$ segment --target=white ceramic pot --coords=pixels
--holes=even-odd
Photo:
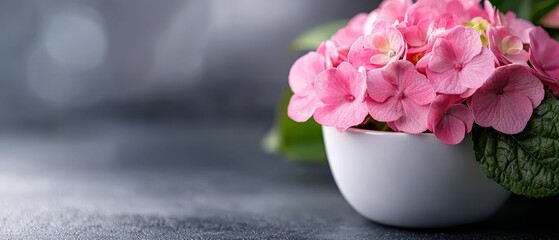
[[[331,170],[339,189],[345,198],[356,211],[365,217],[376,222],[388,225],[412,228],[427,228],[444,227],[471,223],[485,219],[497,211],[511,194],[492,180],[485,176],[475,158],[471,141],[466,140],[457,145],[448,145],[441,142],[432,134],[427,133],[415,135],[401,133],[364,130],[352,128],[340,134],[335,128],[323,127],[324,139]]]

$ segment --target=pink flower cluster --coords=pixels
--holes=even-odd
[[[289,103],[288,114],[294,121],[303,122],[313,116],[319,124],[334,127],[341,131],[362,124],[368,115],[378,122],[386,122],[392,130],[415,134],[430,131],[447,144],[457,144],[471,131],[474,122],[483,127],[490,127],[507,134],[516,134],[524,129],[534,110],[544,98],[544,84],[559,94],[559,42],[551,38],[543,29],[515,16],[513,12],[499,13],[488,0],[481,4],[479,0],[419,0],[413,4],[411,0],[384,0],[380,7],[368,14],[358,14],[328,40],[322,43],[317,50],[304,55],[293,64],[289,74],[289,84],[294,94]]]

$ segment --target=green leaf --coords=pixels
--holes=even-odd
[[[559,101],[548,91],[545,98],[539,107],[535,109],[533,115],[524,131],[515,135],[507,135],[490,128],[478,128],[473,133],[474,148],[476,157],[485,173],[491,178],[514,193],[531,197],[545,197],[559,194]]]
[[[512,11],[516,13],[517,17],[519,17],[525,19],[530,20],[532,8],[533,4],[540,0],[517,0],[513,1],[509,0],[494,0],[490,2],[502,12],[505,13],[509,11]]]
[[[312,118],[308,121],[304,123],[296,123],[287,116],[287,108],[290,97],[294,94],[288,89],[287,89],[278,109],[276,121],[275,125],[263,140],[262,144],[264,149],[270,152],[283,154],[287,158],[298,162],[321,163],[326,163],[326,154],[322,136],[321,126],[315,122]]]
[[[546,15],[550,12],[559,4],[559,0],[545,0],[543,1],[539,1],[535,4],[534,5],[532,9],[531,18],[532,22],[537,23],[539,23],[545,15]]]
[[[296,52],[300,51],[304,51],[315,50],[320,44],[322,42],[329,39],[336,31],[347,24],[347,19],[338,21],[327,23],[314,28],[305,33],[304,33],[293,41],[289,49]]]
[[[518,17],[528,20],[532,21],[534,24],[538,24],[545,15],[553,10],[555,6],[559,5],[559,0],[519,0],[515,1],[509,0],[492,0],[492,4],[498,8],[501,12],[505,13],[508,11],[512,11],[516,13]]]

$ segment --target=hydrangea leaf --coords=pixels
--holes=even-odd
[[[540,20],[548,13],[553,10],[555,5],[559,4],[559,0],[519,0],[515,1],[505,0],[492,0],[491,3],[498,8],[501,12],[505,13],[508,11],[512,11],[516,13],[518,17],[529,20],[536,24],[539,24]]]
[[[290,119],[287,115],[287,108],[290,98],[293,94],[288,88],[284,94],[283,98],[278,109],[275,125],[263,140],[262,145],[265,150],[272,153],[279,153],[291,160],[299,162],[320,163],[326,163],[326,154],[322,136],[321,126],[311,118],[306,122],[302,123],[298,123]]]
[[[520,134],[510,135],[501,133],[491,128],[478,128],[473,133],[474,148],[476,157],[486,175],[514,193],[530,197],[545,197],[559,194],[559,101],[551,93],[547,92],[545,98],[539,107],[535,109],[533,114],[526,128]]]
[[[539,24],[543,17],[551,11],[559,4],[559,0],[540,0],[542,1],[537,1],[537,3],[533,6],[531,15],[531,19],[533,23]]]
[[[315,27],[304,33],[298,37],[291,43],[290,50],[295,52],[300,51],[304,51],[315,50],[320,44],[322,42],[329,39],[333,35],[335,34],[337,30],[343,27],[347,24],[348,20],[341,20],[339,21],[331,22]]]

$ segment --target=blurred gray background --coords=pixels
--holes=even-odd
[[[33,123],[70,121],[115,114],[136,117],[177,117],[212,121],[253,120],[271,121],[278,100],[287,82],[287,75],[291,64],[300,54],[288,52],[289,42],[304,31],[328,21],[349,18],[359,12],[368,12],[377,6],[376,1],[353,0],[189,0],[122,0],[114,1],[96,0],[82,1],[60,0],[0,0],[0,123]]]
[[[359,216],[345,201],[336,186],[327,165],[308,165],[290,162],[278,155],[266,154],[260,147],[261,139],[272,126],[277,103],[287,84],[289,66],[303,53],[292,53],[287,50],[293,38],[313,27],[334,20],[349,18],[359,12],[370,12],[380,1],[351,0],[0,0],[0,239],[348,239],[421,239],[430,238],[463,239],[527,238],[558,239],[556,222],[548,221],[559,214],[558,204],[552,200],[527,204],[528,200],[512,202],[492,218],[482,224],[447,230],[417,231],[392,228],[372,223]]]

